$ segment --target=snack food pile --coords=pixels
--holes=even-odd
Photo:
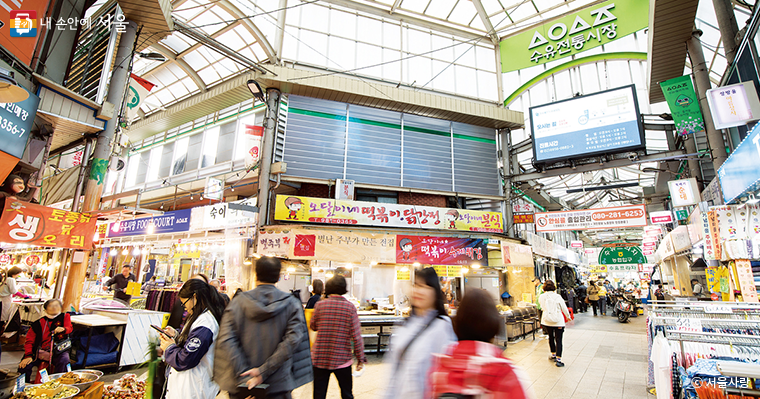
[[[119,380],[115,381],[113,385],[109,385],[105,387],[103,399],[144,399],[145,389],[145,381],[137,381],[135,374],[127,374]]]
[[[73,372],[67,372],[61,376],[57,379],[60,383],[68,385],[79,384],[89,382],[95,378],[85,378]]]
[[[77,389],[65,386],[56,380],[52,380],[38,386],[28,387],[25,389],[23,393],[18,393],[13,396],[14,399],[59,399],[73,396],[78,393]],[[49,393],[52,391],[58,391],[54,394]]]

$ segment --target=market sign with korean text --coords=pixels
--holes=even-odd
[[[528,68],[573,55],[583,51],[595,48],[648,27],[648,19],[649,2],[645,0],[610,0],[598,4],[547,22],[506,38],[500,42],[502,73]]]
[[[659,211],[657,212],[650,212],[650,219],[653,224],[665,224],[672,223],[674,220],[673,215],[671,211]]]
[[[639,227],[647,225],[645,205],[633,205],[628,206],[605,208],[596,208],[583,210],[536,213],[536,232],[545,232],[569,230],[611,229],[631,227]]]
[[[462,270],[462,265],[433,265],[434,270],[435,270],[438,277],[461,277],[462,273],[461,268]]]
[[[584,246],[583,241],[571,241],[570,245],[572,249],[573,248],[583,248]]]
[[[502,240],[501,243],[502,261],[504,265],[516,267],[534,267],[533,254],[531,246],[518,244],[507,240]]]
[[[476,263],[482,266],[488,266],[487,243],[482,239],[447,237],[414,236],[410,235],[397,235],[396,258],[396,264],[408,264],[419,263],[427,265],[468,265]]]
[[[256,205],[257,200],[255,196],[246,199],[227,203],[225,202],[199,207],[192,208],[189,230],[193,231],[198,230],[209,230],[222,229],[234,227],[255,226],[257,221],[258,209]]]
[[[462,231],[502,233],[504,228],[501,213],[448,208],[442,208],[432,207],[343,200],[277,195],[275,211],[275,219],[281,221],[319,223],[366,226],[411,228]]]
[[[760,154],[760,123],[758,123],[752,129],[742,142],[733,151],[719,169],[718,174],[719,179],[724,201],[727,205],[731,203],[748,191],[756,191],[760,186]]]
[[[623,273],[632,272],[638,272],[639,266],[636,264],[615,264],[611,265],[607,265],[608,267],[608,272],[612,273],[613,272],[625,272]]]
[[[630,264],[634,264],[634,265],[647,263],[647,259],[643,254],[641,248],[637,246],[631,247],[605,247],[600,251],[598,261],[599,264],[609,265]]]
[[[0,150],[17,158],[22,158],[30,136],[38,106],[40,100],[38,96],[25,89],[28,92],[29,96],[26,100],[15,103],[0,103]]]
[[[685,207],[695,205],[701,201],[701,196],[698,187],[697,182],[695,178],[690,178],[688,179],[676,180],[668,181],[668,186],[672,204],[674,208]]]
[[[760,101],[753,80],[743,82],[707,90],[706,95],[713,120],[716,129],[721,129],[745,125],[750,122],[760,119]]]
[[[272,230],[260,230],[256,251],[259,253],[266,256],[277,257],[290,257],[292,238],[289,229],[281,230],[276,229]]]
[[[607,265],[592,265],[590,268],[590,272],[593,273],[606,273],[608,272],[608,268]]]
[[[5,253],[1,254],[0,255],[0,264],[4,265],[10,263],[11,261],[11,257],[9,254]]]
[[[168,212],[156,216],[122,221],[111,223],[108,230],[108,237],[111,238],[142,235],[184,232],[189,231],[191,214],[191,209],[186,209]]]
[[[534,204],[530,203],[516,203],[512,205],[513,214],[514,213],[531,213],[531,214],[535,212],[535,208]]]
[[[287,245],[288,257],[292,259],[303,259],[327,261],[361,263],[396,263],[396,252],[397,244],[396,235],[392,234],[298,229],[290,229],[288,234],[289,246],[285,242],[284,237],[280,243],[276,243],[277,235],[268,238],[274,238],[275,242],[267,242],[262,246],[260,241],[258,251],[263,254],[277,253],[276,246],[282,247]]]
[[[686,75],[662,82],[661,81],[660,85],[674,121],[677,132],[681,135],[686,135],[705,131],[704,121],[690,75]]]
[[[513,214],[513,220],[514,224],[530,224],[534,223],[534,214],[530,213],[532,214]]]
[[[80,249],[91,249],[97,218],[85,213],[70,212],[16,200],[6,197],[4,203],[2,215],[0,219],[0,242],[17,243],[39,246]]]

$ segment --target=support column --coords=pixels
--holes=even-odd
[[[257,224],[259,228],[266,224],[270,212],[269,205],[270,179],[270,173],[272,161],[272,156],[276,134],[279,112],[279,105],[281,92],[275,88],[267,88],[267,106],[266,115],[264,121],[264,130],[258,180],[258,196],[257,205],[259,208],[259,215]]]
[[[513,227],[512,198],[512,171],[510,151],[511,151],[511,133],[509,129],[503,129],[499,131],[501,151],[502,168],[502,172],[504,180],[503,186],[504,190],[504,199],[505,205],[504,220],[505,234],[514,237]]]
[[[739,31],[731,0],[712,0],[718,24],[727,61],[729,65],[734,63],[739,44],[736,39],[736,37]]]
[[[687,162],[689,172],[689,176],[697,179],[700,189],[703,185],[702,183],[703,179],[699,165],[700,161],[696,159],[692,159],[696,156],[691,156]],[[684,136],[684,145],[686,150],[688,154],[693,154],[697,152],[695,134]]]
[[[691,37],[687,42],[687,47],[693,73],[695,86],[703,116],[713,164],[716,174],[723,163],[727,158],[722,132],[716,130],[714,124],[707,100],[706,95],[706,91],[711,88],[711,84],[709,76],[709,71],[706,65],[700,38],[703,32],[699,30],[694,30]]]
[[[106,101],[114,105],[114,111],[111,119],[107,121],[105,129],[98,136],[90,165],[86,183],[85,196],[82,206],[82,212],[97,211],[100,207],[100,202],[108,164],[112,151],[112,144],[115,138],[119,123],[119,116],[123,107],[123,101],[137,34],[137,24],[132,21],[126,21],[126,29],[121,35],[121,39],[117,48],[111,80]],[[86,254],[82,263],[72,263],[68,271],[65,290],[63,297],[64,309],[73,306],[78,309],[83,289],[90,254]]]

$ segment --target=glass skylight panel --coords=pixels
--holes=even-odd
[[[353,17],[358,20],[356,27],[357,27],[357,40],[372,44],[381,45],[383,44],[382,27],[383,23],[380,21],[375,19],[362,17]]]
[[[401,37],[402,29],[400,25],[396,23],[387,22],[383,22],[382,43],[383,47],[394,49],[401,50]]]
[[[498,101],[498,92],[497,86],[492,83],[497,79],[495,73],[480,70],[477,71],[478,89],[478,97],[481,98],[494,101]]]
[[[402,4],[401,4],[400,8],[418,13],[423,13],[429,2],[429,0],[403,0]]]
[[[300,38],[297,60],[303,62],[322,66],[326,65],[327,39],[327,35],[311,32],[309,32],[302,29],[299,33],[299,40]]]
[[[328,24],[329,18],[329,12],[327,7],[315,4],[307,4],[300,7],[301,11],[301,17],[297,25],[301,27],[313,30],[317,32],[327,32],[329,28]]]
[[[232,18],[231,18],[225,22],[212,11],[218,7],[215,7],[210,10],[208,10],[191,21],[193,25],[197,26],[204,32],[209,35],[210,35],[226,26]]]
[[[249,45],[238,35],[238,33],[233,30],[225,33],[218,37],[217,36],[217,40],[232,49],[237,51]]]
[[[188,91],[192,93],[198,91],[198,87],[191,77],[187,77],[181,80],[181,81]]]
[[[402,55],[399,51],[389,49],[385,49],[382,51],[384,64],[382,67],[382,76],[385,80],[393,82],[397,82],[401,81],[401,73],[403,62],[399,61],[395,62],[389,62],[391,61],[395,61],[400,59]]]
[[[172,94],[175,98],[179,99],[184,97],[185,96],[190,93],[189,91],[182,82],[179,81],[169,86],[168,89]]]
[[[414,54],[420,54],[428,52],[432,50],[431,37],[430,33],[422,32],[415,29],[407,28],[405,31],[405,50],[406,50]]]
[[[427,7],[425,14],[432,17],[444,20],[452,13],[453,9],[457,2],[457,0],[434,0],[429,7]]]
[[[437,61],[433,61],[433,68],[434,74],[438,75],[428,86],[428,88],[452,93],[456,93],[456,85],[455,87],[456,78],[454,71],[454,67],[445,62]]]
[[[536,11],[531,2],[524,2],[512,9],[508,9],[509,14],[511,18],[515,23],[523,19],[525,19],[535,15]]]
[[[356,64],[356,42],[352,40],[347,40],[334,36],[330,36],[329,39],[328,67],[332,67],[344,70],[350,70],[355,68]]]
[[[358,43],[357,46],[357,68],[370,67],[356,70],[357,74],[380,77],[383,76],[383,67],[378,65],[382,63],[382,51],[380,47],[373,46],[368,44]]]
[[[212,84],[220,80],[220,76],[219,75],[214,68],[210,67],[205,68],[197,71],[198,74],[203,81],[208,85]]]
[[[476,15],[477,17],[477,12],[471,1],[465,0],[463,1],[459,1],[452,12],[450,17],[448,19],[449,21],[463,25],[467,25],[471,22]]]
[[[185,35],[176,31],[171,34],[162,40],[161,42],[173,50],[177,54],[181,53],[192,45],[196,43],[194,40],[189,38]]]
[[[467,67],[455,66],[456,70],[455,71],[457,78],[456,87],[457,85],[457,94],[465,96],[474,97],[478,97],[478,88],[477,75],[475,70]]]
[[[504,14],[502,13],[503,7],[499,0],[481,0],[481,3],[487,14],[490,15],[501,12],[503,17]]]
[[[344,38],[353,39],[357,38],[356,26],[357,28],[357,19],[356,15],[353,15],[346,12],[333,9],[329,11],[329,33],[332,35],[336,35]]]
[[[183,56],[183,58],[191,67],[197,71],[204,68],[211,63],[201,54],[201,50],[200,48],[190,52]]]
[[[158,102],[163,105],[166,105],[172,102],[176,99],[169,90],[168,90],[164,88],[164,89],[159,90],[154,93],[152,93],[151,97]]]

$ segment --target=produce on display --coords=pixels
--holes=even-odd
[[[78,393],[78,389],[76,388],[67,386],[62,384],[56,380],[52,380],[42,384],[28,387],[24,390],[23,394],[17,393],[13,398],[42,399],[60,399],[72,397]]]
[[[115,381],[113,385],[106,386],[104,392],[103,399],[145,399],[145,389],[146,383],[143,381],[138,381],[135,375],[131,374],[127,374],[119,380]]]

